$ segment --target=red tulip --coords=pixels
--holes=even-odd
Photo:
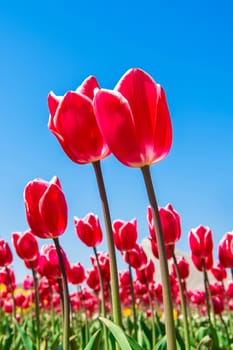
[[[31,232],[32,231],[25,231],[25,232],[21,234],[17,232],[12,233],[12,242],[19,257],[24,260],[31,261],[36,260],[39,254],[39,250],[38,243],[35,237]]]
[[[177,263],[179,271],[180,277],[181,279],[185,279],[189,277],[189,264],[184,257],[178,257],[177,259]],[[175,276],[176,276],[176,272],[174,263],[172,263],[171,268],[172,266],[172,271],[174,275]]]
[[[191,229],[189,233],[189,241],[190,247],[192,254],[200,258],[204,258],[208,255],[212,254],[213,249],[213,245],[212,232],[209,227],[206,227],[201,225],[194,229]]]
[[[212,251],[211,253],[205,256],[199,256],[192,254],[191,257],[192,261],[195,266],[199,271],[203,271],[203,268],[205,268],[205,270],[210,270],[212,268],[213,264],[213,258]]]
[[[172,129],[170,117],[165,95],[163,88],[152,79],[147,73],[140,69],[135,68],[128,71],[122,77],[113,91],[107,90],[98,90],[95,95],[94,100],[94,109],[99,127],[110,149],[119,161],[128,166],[133,167],[142,167],[146,165],[150,165],[161,160],[166,157],[170,149],[172,141]]]
[[[154,280],[155,266],[152,260],[149,260],[149,261],[145,267],[141,269],[136,269],[136,275],[138,280],[143,284],[152,283]]]
[[[233,232],[227,232],[222,238],[219,244],[218,249],[218,257],[220,262],[223,267],[228,268],[233,268]]]
[[[57,138],[63,149],[69,158],[76,163],[83,164],[97,161],[106,157],[110,154],[109,148],[104,141],[97,125],[92,102],[94,90],[100,88],[95,77],[89,76],[76,91],[68,91],[63,97],[57,96],[51,92],[48,97],[48,104],[50,112],[50,116],[48,126],[50,130]]]
[[[33,233],[37,236],[41,238],[55,238],[63,234],[66,228],[67,224],[67,206],[64,194],[61,187],[60,183],[57,177],[55,177],[49,182],[45,181],[41,179],[36,179],[32,181],[27,184],[24,191],[24,198],[26,210],[26,215],[28,223]]]
[[[38,271],[41,275],[46,277],[50,280],[56,280],[61,278],[61,272],[57,251],[54,244],[47,244],[42,246],[40,254]],[[66,273],[68,273],[69,267],[69,263],[66,255],[63,249],[60,247],[63,259],[65,265]]]
[[[32,289],[34,286],[34,280],[32,276],[30,275],[26,275],[24,279],[22,284],[24,289],[27,290]]]
[[[87,245],[89,247],[95,247],[102,242],[103,237],[99,219],[96,215],[90,213],[82,219],[80,219],[76,217],[74,217],[74,222],[77,235],[83,243]]]
[[[222,281],[227,278],[227,274],[226,269],[222,266],[220,262],[219,262],[217,263],[216,263],[212,266],[211,271],[212,275],[216,278],[217,281]]]
[[[134,220],[126,222],[119,220],[115,220],[113,223],[113,229],[114,241],[117,249],[121,251],[129,251],[134,248],[135,245],[138,237],[137,226],[137,222],[135,218]]]
[[[165,245],[173,245],[180,239],[181,233],[181,228],[180,217],[178,213],[174,210],[171,204],[169,204],[165,207],[159,209],[159,213],[161,222]],[[153,220],[153,216],[151,207],[148,207],[148,214],[147,218],[148,218],[149,231],[152,238],[156,243],[156,234]]]
[[[152,238],[148,238],[150,242],[151,246],[151,248],[152,252],[155,257],[155,258],[159,259],[158,245],[157,244]],[[168,244],[170,245],[165,245],[166,256],[168,260],[172,258],[172,251],[174,251],[175,247],[175,245],[173,244]]]
[[[77,285],[83,283],[85,279],[85,271],[83,266],[79,262],[75,264],[70,264],[70,269],[68,270],[68,274],[67,276],[68,282],[74,285]]]
[[[145,267],[148,261],[147,257],[143,249],[140,245],[136,244],[133,249],[132,249],[128,252],[123,252],[123,257],[126,263],[130,263],[130,264],[133,268],[138,269]]]
[[[12,253],[10,248],[8,244],[4,239],[0,239],[0,267],[2,267],[10,265],[12,263],[13,259]]]

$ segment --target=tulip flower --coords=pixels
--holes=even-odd
[[[12,253],[10,248],[8,242],[3,239],[0,239],[0,267],[3,267],[8,266],[12,263],[13,259]]]
[[[189,276],[189,264],[184,257],[178,257],[177,260],[177,265],[179,272],[180,278],[183,280],[187,279]],[[171,266],[174,276],[176,276],[176,271],[174,263],[174,261]]]
[[[24,199],[26,210],[26,215],[28,223],[33,233],[37,236],[41,238],[56,238],[63,234],[66,228],[67,224],[67,206],[64,194],[62,190],[61,185],[57,177],[53,177],[51,181],[48,182],[41,179],[36,179],[29,182],[26,186],[24,192]]]
[[[57,252],[55,245],[51,244],[46,244],[41,247],[38,270],[41,275],[46,277],[50,280],[54,280],[61,279],[61,272],[58,255]],[[70,270],[69,269],[69,263],[66,255],[63,249],[61,248],[60,248],[62,253],[63,259],[65,263],[66,271]]]
[[[121,220],[115,220],[113,223],[113,229],[114,241],[116,248],[122,252],[125,251],[129,251],[135,247],[138,236],[137,227],[137,223],[136,219],[131,220],[133,221],[125,222]]]
[[[36,260],[39,254],[39,250],[38,243],[35,237],[31,232],[32,231],[24,231],[26,232],[19,234],[21,233],[16,232],[12,233],[12,242],[19,257],[24,260],[31,261]]]
[[[84,282],[85,278],[85,271],[83,266],[79,262],[75,264],[70,264],[70,268],[68,270],[68,274],[67,279],[68,277],[68,282],[74,285],[78,285]]]
[[[209,270],[212,266],[213,262],[213,243],[212,232],[209,227],[206,227],[201,225],[196,228],[190,230],[189,235],[189,242],[192,255],[193,264],[194,263],[198,270],[203,270],[203,263],[205,267],[205,269]]]
[[[180,239],[181,233],[181,227],[180,218],[179,214],[175,211],[171,204],[169,204],[165,207],[159,209],[159,212],[162,228],[164,239],[165,246],[172,246],[174,249],[174,244]],[[149,229],[150,234],[153,240],[156,242],[156,231],[154,225],[153,215],[151,207],[148,207],[148,213],[147,217],[148,221]]]
[[[233,232],[227,232],[222,238],[219,244],[218,249],[218,257],[220,262],[223,267],[233,269]]]
[[[103,235],[102,234],[102,230],[100,224],[99,218],[95,215],[91,213],[90,213],[82,219],[80,219],[76,217],[74,217],[74,222],[77,236],[79,237],[81,241],[89,247],[95,247],[102,242]]]
[[[211,270],[212,275],[215,277],[217,281],[222,281],[227,278],[227,272],[225,268],[224,268],[220,262],[215,263],[212,267]]]
[[[97,161],[106,157],[110,154],[109,148],[103,139],[97,124],[93,108],[93,101],[94,89],[99,89],[98,83],[95,77],[89,76],[76,91],[68,91],[63,97],[57,96],[51,91],[48,97],[48,104],[50,112],[50,116],[48,126],[51,132],[55,135],[63,149],[70,159],[76,163],[81,164],[85,164]]]
[[[146,73],[140,69],[131,69],[123,75],[113,91],[101,89],[96,92],[94,99],[94,107],[99,127],[111,151],[119,161],[128,166],[133,167],[142,167],[146,165],[150,165],[161,160],[166,157],[170,149],[172,141],[172,129],[170,117],[165,95],[163,88],[158,84]]]

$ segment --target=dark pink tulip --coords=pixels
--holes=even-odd
[[[199,271],[203,271],[204,267],[206,271],[207,270],[210,270],[212,268],[213,264],[213,258],[212,251],[211,253],[205,256],[206,257],[200,256],[199,256],[192,254],[191,257],[192,261],[195,266]]]
[[[50,114],[48,126],[51,132],[55,135],[67,156],[76,163],[80,164],[84,164],[97,161],[107,157],[110,153],[109,149],[103,139],[98,127],[93,109],[93,105],[92,101],[95,89],[99,89],[98,83],[95,77],[89,76],[76,91],[68,91],[63,97],[57,96],[51,91],[48,97],[48,103]]]
[[[158,259],[159,259],[158,246],[156,242],[151,238],[148,238],[150,242],[151,246],[151,249],[154,256]],[[175,247],[175,245],[173,244],[168,244],[170,245],[165,245],[166,256],[168,260],[172,258],[172,252],[174,251]]]
[[[64,233],[67,225],[67,207],[66,200],[59,181],[57,177],[55,177],[49,182],[45,181],[41,179],[36,179],[29,182],[26,186],[24,192],[24,199],[26,210],[26,215],[28,223],[32,231],[32,233],[41,238],[56,238]]]
[[[216,278],[217,281],[222,281],[227,278],[227,274],[226,269],[222,266],[220,262],[215,263],[212,267],[211,270],[212,275]]]
[[[166,157],[171,147],[172,139],[172,129],[170,117],[165,95],[163,88],[152,79],[147,73],[140,69],[135,68],[127,71],[120,80],[113,91],[107,90],[98,90],[95,95],[94,100],[94,109],[99,127],[110,149],[119,161],[128,166],[133,167],[141,167],[158,162]]]
[[[130,264],[133,268],[137,269],[145,267],[148,261],[147,257],[142,247],[138,244],[136,244],[133,249],[132,249],[128,252],[123,252],[123,257],[126,263]]]
[[[180,239],[181,233],[181,227],[180,218],[179,214],[175,211],[171,204],[169,204],[165,207],[159,209],[160,218],[162,227],[165,245],[173,245]],[[152,238],[156,243],[156,234],[153,220],[153,216],[151,207],[148,207],[148,214],[147,218],[148,218],[149,231]]]
[[[34,287],[34,281],[32,276],[30,275],[26,275],[24,279],[23,280],[22,284],[24,289],[26,290],[31,289]]]
[[[137,227],[137,223],[136,219],[131,220],[133,221],[129,221],[115,220],[113,223],[113,229],[114,241],[117,249],[121,251],[121,252],[125,251],[129,251],[134,248],[135,245],[138,237]]]
[[[95,291],[99,291],[100,289],[99,277],[98,272],[96,268],[93,268],[87,271],[86,282],[89,287]]]
[[[0,239],[0,267],[2,267],[10,265],[12,263],[13,259],[12,253],[10,248],[8,242],[3,239]]]
[[[227,232],[222,238],[219,244],[218,249],[218,255],[219,261],[224,268],[233,268],[233,232]]]
[[[192,254],[198,257],[199,258],[204,258],[208,255],[212,254],[213,249],[213,245],[212,232],[210,228],[201,225],[196,228],[190,230],[189,235],[189,243]]]
[[[77,235],[82,242],[89,247],[95,247],[102,242],[103,237],[99,219],[97,216],[92,213],[87,214],[83,219],[80,219],[76,217],[74,217],[74,221],[76,232]]]
[[[43,245],[40,252],[38,271],[41,275],[46,277],[50,280],[54,280],[61,279],[61,272],[57,251],[54,244],[48,244],[47,245]],[[64,264],[65,262],[66,273],[68,273],[69,267],[69,263],[66,255],[63,249],[60,246],[60,248],[63,258]]]
[[[33,234],[29,231],[25,231],[24,233],[20,233],[16,232],[12,233],[12,242],[19,257],[24,260],[31,261],[36,260],[39,254],[39,249],[37,240]]]
[[[187,279],[189,276],[189,267],[190,267],[188,262],[187,261],[184,257],[178,257],[177,259],[177,263],[179,271],[180,277],[182,279]],[[176,272],[174,263],[171,264],[173,274],[176,276]]]
[[[149,260],[149,261],[146,266],[141,269],[136,269],[136,273],[137,279],[141,282],[139,283],[146,284],[151,283],[154,281],[155,267],[155,266],[152,260]]]
[[[214,309],[214,313],[217,315],[221,314],[224,310],[224,299],[218,296],[213,296],[212,299]]]
[[[68,282],[74,285],[78,285],[84,282],[85,278],[85,271],[83,266],[79,262],[75,264],[70,264],[70,268],[67,275]]]

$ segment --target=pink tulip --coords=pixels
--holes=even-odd
[[[137,227],[137,223],[136,219],[131,220],[133,221],[129,221],[115,220],[113,223],[113,228],[114,242],[116,246],[116,248],[122,252],[125,251],[129,251],[134,248],[135,245],[138,237]]]
[[[64,233],[67,225],[67,206],[64,194],[62,190],[61,185],[57,177],[55,177],[50,181],[48,182],[41,179],[36,179],[29,182],[26,186],[24,192],[24,199],[26,210],[26,215],[28,223],[32,231],[32,233],[41,238],[56,238]]]
[[[9,265],[12,263],[13,259],[12,253],[8,243],[4,239],[0,239],[0,267],[8,266]]]
[[[32,231],[25,231],[24,233],[20,233],[16,232],[12,233],[12,242],[19,257],[24,260],[31,261],[36,260],[39,254],[39,250],[38,243],[35,237],[31,232]]]
[[[147,73],[140,69],[134,68],[126,72],[120,80],[113,91],[100,89],[96,93],[94,99],[94,109],[99,127],[110,149],[119,161],[128,166],[133,167],[142,167],[146,165],[150,165],[165,158],[170,149],[172,141],[172,129],[170,117],[165,95],[163,88],[152,79]]]
[[[228,268],[233,268],[233,232],[227,232],[222,238],[219,244],[218,249],[218,257],[220,262],[223,267]]]
[[[74,222],[77,236],[78,236],[81,241],[89,247],[95,247],[102,242],[103,237],[99,219],[97,216],[92,213],[87,214],[83,219],[80,219],[76,217],[74,217]]]
[[[97,161],[107,157],[110,153],[109,149],[103,139],[98,127],[93,109],[93,105],[92,101],[95,89],[99,89],[98,83],[95,77],[89,76],[76,91],[68,91],[63,97],[57,96],[51,91],[48,97],[48,103],[50,114],[48,126],[50,130],[57,138],[64,151],[71,160],[79,164],[84,164]]]

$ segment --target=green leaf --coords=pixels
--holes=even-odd
[[[167,340],[165,335],[157,344],[154,349],[155,350],[167,350]]]
[[[99,345],[101,337],[101,329],[98,329],[91,337],[89,341],[84,350],[97,350],[99,349]]]
[[[126,335],[122,329],[122,328],[115,324],[111,321],[105,318],[101,317],[98,318],[102,321],[101,322],[105,324],[113,335],[116,340],[121,348],[123,350],[138,350],[135,348],[131,347],[128,340]]]
[[[128,341],[133,350],[146,350],[140,346],[135,340],[136,339],[134,339],[126,334],[125,334]]]
[[[19,333],[21,339],[24,345],[25,349],[26,350],[35,350],[34,344],[33,343],[29,336],[18,323],[15,319],[14,321],[15,325]]]

